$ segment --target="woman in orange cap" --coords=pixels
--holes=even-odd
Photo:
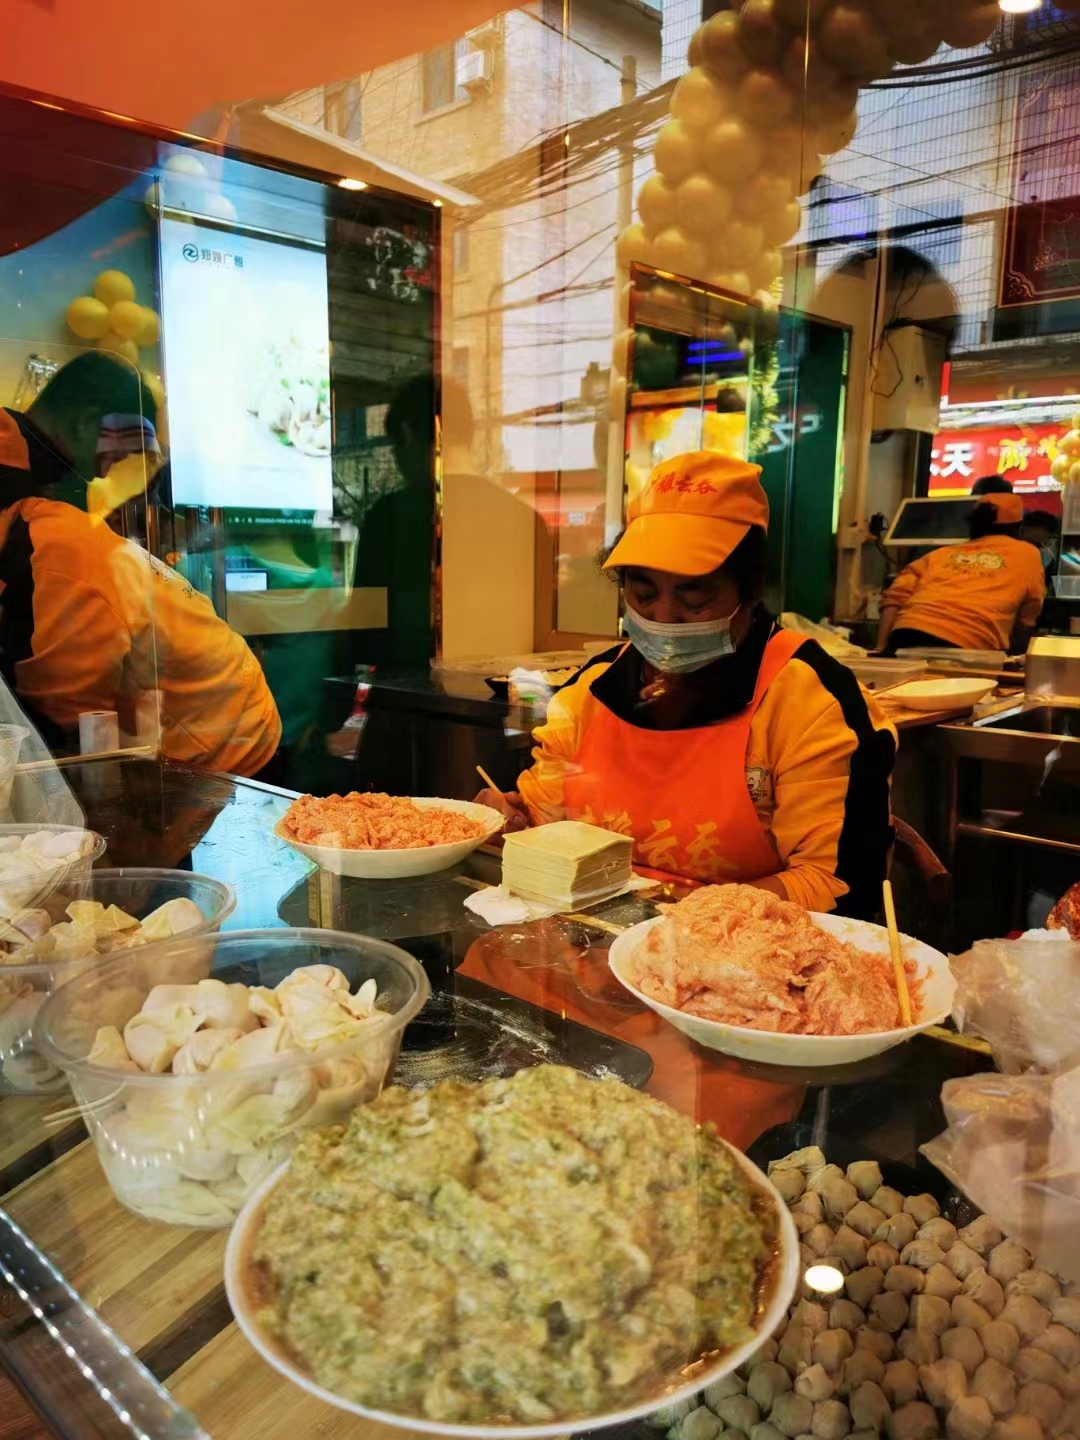
[[[809,639],[781,628],[763,606],[768,506],[756,466],[707,451],[675,457],[655,469],[606,565],[621,581],[627,642],[597,657],[553,696],[545,724],[537,730],[533,766],[520,777],[519,792],[502,805],[512,828],[574,817],[634,836],[634,867],[660,876],[702,883],[749,882],[812,909],[872,917],[879,907],[891,835],[888,794],[896,736],[870,707],[853,675]]]
[[[1022,500],[1010,492],[982,492],[970,521],[970,541],[933,550],[902,571],[883,596],[877,650],[894,656],[899,648],[933,647],[998,650],[1023,649],[1042,608],[1047,588],[1042,558],[1037,546],[1018,538],[1024,517]]]

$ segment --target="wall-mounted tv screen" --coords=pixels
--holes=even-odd
[[[332,507],[331,436],[327,267],[323,248],[284,242],[165,214],[160,225],[162,308],[174,503],[179,505],[329,511]]]

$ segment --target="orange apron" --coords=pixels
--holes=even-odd
[[[667,731],[648,730],[628,724],[602,705],[586,728],[576,760],[576,773],[564,781],[566,815],[634,837],[634,869],[664,880],[689,879],[702,883],[747,882],[777,873],[782,863],[757,814],[747,786],[746,757],[752,718],[776,675],[805,642],[805,637],[780,629],[766,646],[751,703],[737,714],[709,726]]]

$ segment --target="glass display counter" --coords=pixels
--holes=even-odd
[[[422,879],[382,882],[341,879],[317,870],[272,833],[292,797],[285,791],[134,757],[76,764],[65,770],[89,823],[109,842],[105,863],[189,867],[234,885],[239,901],[225,928],[313,925],[381,936],[412,952],[430,974],[433,998],[407,1036],[396,1076],[407,1083],[505,1073],[542,1059],[624,1079],[702,1121],[762,1162],[812,1140],[840,1164],[873,1157],[920,1189],[940,1187],[942,1178],[918,1160],[918,1146],[941,1130],[939,1094],[944,1079],[991,1067],[984,1048],[939,1029],[864,1063],[835,1070],[795,1071],[756,1067],[698,1047],[627,994],[607,968],[607,950],[624,928],[656,912],[647,898],[621,897],[589,911],[493,930],[462,905],[470,890],[498,879],[498,858],[480,850],[463,867]],[[5,1096],[0,1105],[0,1360],[51,1431],[71,1440],[93,1435],[169,1440],[207,1434],[218,1440],[275,1440],[299,1435],[370,1436],[389,1429],[330,1409],[270,1370],[237,1329],[224,1296],[222,1266],[227,1232],[152,1224],[120,1207],[68,1096]]]

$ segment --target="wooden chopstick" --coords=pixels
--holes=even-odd
[[[895,982],[900,1008],[902,1024],[905,1027],[912,1025],[912,1007],[896,917],[893,892],[890,880],[886,879],[883,882],[883,897]]]
[[[480,765],[476,765],[475,768],[478,774],[488,787],[492,790],[501,798],[505,798],[505,794],[500,788]]]

